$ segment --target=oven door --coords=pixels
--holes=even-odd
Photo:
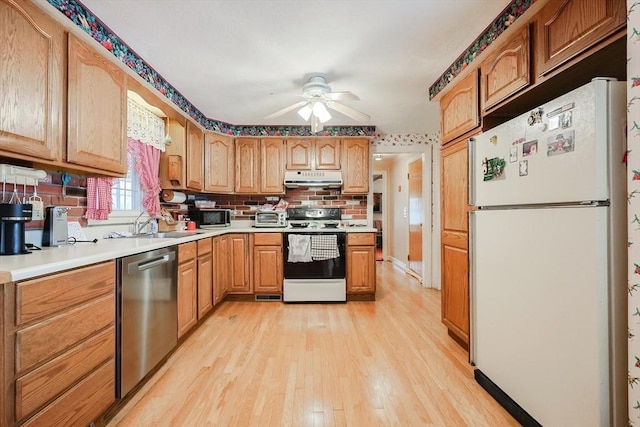
[[[312,232],[285,232],[284,251],[284,266],[283,270],[285,279],[344,279],[346,271],[346,233],[342,232],[328,232],[314,231]],[[338,257],[329,259],[319,260],[313,259],[307,262],[289,262],[290,255],[289,235],[300,235],[312,237],[315,236],[336,236],[336,241],[338,249]]]
[[[293,232],[285,233],[284,246],[284,277],[282,293],[282,299],[286,302],[346,302],[346,279],[345,281],[346,263],[346,234],[342,232],[317,232]],[[294,258],[299,262],[292,262],[290,255],[293,246],[289,243],[289,235],[306,236],[311,240],[320,236],[320,239],[315,239],[315,243],[319,242],[323,243],[334,242],[334,235],[338,253],[334,252],[336,248],[331,245],[327,246],[320,245],[320,250],[315,246],[311,254],[316,255],[325,255],[320,257],[329,259],[316,259],[312,256],[301,261],[300,254],[293,250]],[[329,251],[327,255],[323,250]]]

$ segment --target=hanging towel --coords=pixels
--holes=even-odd
[[[309,235],[303,235],[289,234],[288,239],[289,249],[288,262],[311,262],[312,260],[310,249],[311,245],[311,240]]]
[[[334,233],[329,235],[311,235],[311,256],[313,260],[325,260],[337,258],[340,256],[339,249],[337,243],[337,237]]]
[[[109,214],[112,210],[112,195],[111,191],[114,180],[113,178],[103,178],[89,177],[87,180],[87,210],[85,216],[88,219],[107,220]]]

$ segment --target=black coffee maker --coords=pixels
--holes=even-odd
[[[18,204],[0,203],[0,255],[8,255],[27,254],[31,252],[26,249],[25,240],[25,223],[31,221],[32,217],[32,204]]]

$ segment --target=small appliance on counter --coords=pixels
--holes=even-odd
[[[22,204],[0,203],[0,255],[8,255],[27,254],[31,252],[26,249],[25,240],[25,223],[31,221],[32,217],[32,204]]]
[[[49,247],[67,245],[68,243],[68,234],[67,213],[69,209],[65,207],[47,207],[46,210],[44,227],[42,241],[42,245]]]
[[[188,218],[196,223],[197,228],[202,228],[204,229],[209,228],[230,227],[231,210],[227,209],[219,209],[215,208],[211,209],[201,208],[188,209]]]
[[[258,209],[256,212],[254,222],[254,226],[260,228],[265,228],[269,227],[278,228],[284,228],[288,226],[287,217],[287,212],[284,210],[264,210]]]

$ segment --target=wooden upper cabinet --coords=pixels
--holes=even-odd
[[[193,190],[202,190],[204,187],[204,163],[203,159],[204,149],[204,140],[203,131],[196,125],[188,121],[186,126],[187,138],[187,163],[186,172],[187,188]]]
[[[67,162],[117,175],[125,175],[127,170],[127,142],[126,135],[127,121],[126,104],[127,96],[126,75],[122,70],[99,54],[94,49],[70,34],[68,42],[68,117]]]
[[[286,169],[291,170],[308,170],[312,169],[313,141],[309,139],[303,139],[291,138],[286,140]]]
[[[340,157],[341,159],[340,145],[340,141],[337,139],[330,138],[332,139],[320,139],[315,142],[315,156],[314,169],[323,170],[339,170],[341,166]]]
[[[260,171],[259,154],[259,139],[255,138],[236,138],[235,145],[235,160],[236,164],[235,189],[236,193],[256,194],[259,193],[260,187],[259,175]]]
[[[453,146],[445,147],[441,153],[441,208],[442,228],[443,232],[468,232],[467,212],[468,200],[468,165],[467,140],[456,142]]]
[[[368,139],[362,138],[346,138],[342,140],[342,167],[343,183],[342,194],[366,194],[369,190],[369,143]]]
[[[465,133],[479,126],[478,81],[478,75],[477,70],[473,70],[468,76],[452,87],[450,91],[443,96],[440,102],[441,118],[441,131],[443,144],[448,142]]]
[[[231,136],[207,132],[205,135],[205,146],[204,150],[205,156],[205,169],[204,190],[208,192],[221,193],[231,193],[234,189],[234,154],[233,139]]]
[[[7,156],[30,159],[61,160],[64,131],[64,86],[65,37],[64,28],[29,2],[18,2],[0,0],[0,38],[3,42],[0,64],[0,152],[9,153]]]
[[[536,39],[535,48],[537,53],[536,72],[539,76],[544,76],[621,28],[626,25],[626,5],[624,0],[552,0],[537,13],[536,24]]]
[[[502,45],[490,56],[485,59],[480,66],[481,76],[481,101],[482,111],[485,112],[497,103],[506,99],[521,89],[529,86],[531,82],[530,63],[530,47],[529,26],[525,26],[522,30],[509,39],[506,43]]]
[[[166,125],[168,135],[171,137],[172,143],[165,146],[165,150],[160,156],[160,168],[159,173],[161,181],[161,185],[163,189],[186,189],[186,130],[183,124],[174,119],[167,119]]]
[[[260,143],[260,167],[261,171],[260,188],[260,193],[280,194],[284,193],[285,147],[283,139],[262,139]]]

